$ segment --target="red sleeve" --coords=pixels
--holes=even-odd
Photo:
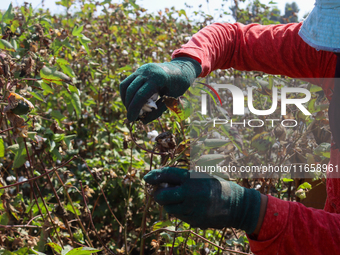
[[[226,69],[232,67],[238,70],[252,71],[250,70],[261,71],[270,74],[280,74],[295,78],[330,77],[334,77],[336,56],[332,52],[318,51],[311,47],[302,40],[298,34],[300,28],[302,23],[297,23],[274,25],[265,25],[255,24],[245,25],[238,23],[233,24],[227,23],[216,23],[204,28],[194,35],[190,41],[174,52],[172,57],[183,56],[188,56],[193,58],[200,62],[202,66],[201,78],[207,75],[212,71],[218,69]]]
[[[266,214],[257,240],[249,239],[252,252],[258,255],[264,254],[293,255],[297,255],[306,254],[310,255],[329,254],[338,254],[340,249],[340,214],[330,213],[324,211],[306,207],[300,203],[294,202],[283,201],[274,197],[268,196],[268,202]]]

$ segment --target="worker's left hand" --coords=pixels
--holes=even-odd
[[[208,228],[216,228],[221,229],[225,227],[233,227],[244,230],[250,234],[254,232],[259,218],[261,200],[261,196],[259,192],[253,189],[247,189],[229,181],[212,177],[204,173],[190,172],[184,169],[168,167],[151,171],[143,178],[148,183],[156,186],[156,190],[154,194],[155,201],[164,206],[165,210],[176,217],[188,223],[193,227]]]
[[[185,93],[185,92],[199,75],[202,69],[200,63],[193,59],[188,57],[178,57],[169,62],[161,63],[151,63],[145,64],[139,68],[132,74],[120,83],[120,92],[122,100],[127,110],[127,117],[129,121],[135,121],[141,117],[141,110],[156,93],[155,101],[157,98],[157,94],[162,97],[164,95],[177,98]],[[164,102],[160,99],[156,103],[154,108],[151,112],[147,112],[141,119],[145,124],[159,117],[167,108]]]

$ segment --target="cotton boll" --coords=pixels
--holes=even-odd
[[[156,105],[155,101],[151,100],[153,99],[152,98],[148,99],[147,103],[142,107],[142,111],[143,110],[147,112],[151,112],[153,108],[154,109],[157,109],[157,105]]]
[[[157,94],[159,93],[156,93],[152,95],[144,105],[140,111],[139,114],[140,117],[144,115],[146,112],[150,112],[154,109],[157,109],[156,101],[157,101],[159,95]]]
[[[23,182],[28,180],[28,179],[22,176],[20,176],[18,180],[18,182]]]
[[[148,139],[149,139],[153,142],[155,142],[155,138],[160,134],[155,130],[151,130],[153,131],[147,133],[147,135]]]
[[[5,181],[12,182],[16,181],[16,177],[13,176],[9,176],[5,179],[7,180]]]

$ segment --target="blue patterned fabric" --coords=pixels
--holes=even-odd
[[[334,52],[340,52],[340,0],[316,0],[315,6],[311,12],[303,23],[299,32],[300,37],[308,44],[318,50],[322,50]]]

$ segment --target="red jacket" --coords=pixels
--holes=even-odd
[[[313,78],[314,82],[322,87],[329,100],[332,94],[330,88],[334,85],[330,82],[325,81],[321,78],[330,78],[334,77],[336,61],[336,57],[332,52],[318,51],[308,45],[299,37],[298,32],[302,23],[297,23],[282,25],[261,25],[257,24],[245,25],[239,24],[217,23],[206,27],[193,36],[191,40],[173,53],[173,57],[184,56],[192,57],[201,63],[202,69],[201,78],[207,75],[212,71],[218,69],[226,69],[232,67],[238,70],[252,70],[261,71],[271,74],[280,74],[295,78]],[[303,254],[314,255],[325,254],[340,254],[340,180],[332,173],[327,173],[327,192],[328,196],[324,210],[319,210],[306,207],[300,203],[283,201],[268,195],[268,204],[263,224],[256,241],[249,239],[252,251],[256,254]],[[337,165],[340,160],[340,153],[338,149],[331,149],[331,155],[330,164]]]

